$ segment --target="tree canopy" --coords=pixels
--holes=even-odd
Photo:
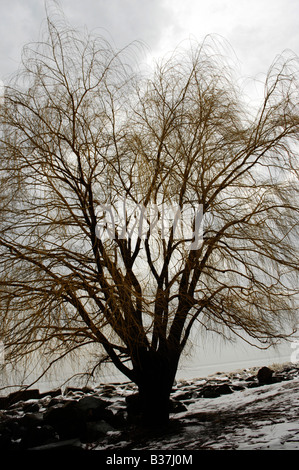
[[[99,362],[106,357],[144,392],[154,379],[164,383],[169,395],[180,357],[193,327],[245,335],[266,344],[272,344],[296,331],[298,300],[298,57],[287,55],[277,58],[267,74],[262,103],[255,113],[245,105],[231,69],[209,41],[183,50],[179,49],[156,65],[148,76],[140,75],[129,63],[126,50],[116,52],[104,38],[83,35],[48,19],[48,30],[43,40],[24,49],[22,66],[14,79],[5,86],[5,95],[0,107],[0,168],[1,174],[0,223],[0,335],[5,344],[7,361],[14,361],[38,351],[48,354],[50,362],[88,344],[99,344]],[[122,203],[127,205],[122,220],[117,217]],[[176,214],[183,216],[174,224]]]

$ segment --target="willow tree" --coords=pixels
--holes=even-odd
[[[169,419],[168,403],[179,360],[193,328],[206,328],[225,334],[229,331],[257,340],[262,344],[272,344],[294,332],[297,293],[298,255],[298,104],[297,58],[277,59],[266,76],[263,101],[256,111],[244,103],[230,69],[208,41],[165,59],[147,76],[134,73],[127,64],[126,51],[116,51],[102,38],[83,35],[65,27],[59,28],[48,18],[47,34],[41,42],[25,48],[21,67],[16,78],[6,85],[0,111],[1,131],[1,188],[0,261],[1,337],[5,344],[6,361],[14,361],[37,352],[48,354],[49,364],[91,343],[99,345],[99,361],[103,354],[126,376],[138,385],[144,421],[157,423]]]

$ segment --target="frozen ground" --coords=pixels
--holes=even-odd
[[[0,411],[0,449],[3,450],[13,443],[13,448],[23,450],[26,441],[26,447],[42,450],[77,449],[104,451],[115,454],[123,452],[140,451],[175,451],[224,450],[299,450],[299,365],[287,364],[270,368],[274,371],[271,384],[261,385],[257,377],[259,367],[226,373],[218,373],[207,377],[190,380],[178,381],[175,385],[171,396],[173,405],[170,422],[167,427],[152,431],[145,430],[127,416],[126,397],[137,392],[136,386],[132,383],[102,384],[86,390],[80,389],[64,390],[62,394],[54,397],[48,396],[17,403]],[[70,401],[72,405],[85,396],[98,397],[108,402],[107,413],[88,424],[97,435],[91,439],[80,440],[74,432],[73,425],[67,427],[68,437],[62,437],[56,434],[46,441],[39,438],[40,433],[47,430],[44,416],[49,409],[67,406]],[[28,444],[28,431],[32,433]]]
[[[163,430],[158,434],[137,434],[135,430],[120,434],[112,432],[109,439],[93,447],[98,450],[110,450],[114,449],[133,450],[199,450],[203,449],[222,450],[299,450],[299,369],[293,369],[287,380],[269,385],[248,388],[215,398],[193,398],[183,401],[188,410],[172,415],[171,426],[167,431]],[[240,387],[253,370],[240,374],[219,374],[209,378],[210,382],[230,383]],[[203,384],[203,379],[185,382],[178,382],[172,398],[180,398],[189,391],[196,396],[196,392]],[[125,394],[129,391],[122,388],[118,393]]]

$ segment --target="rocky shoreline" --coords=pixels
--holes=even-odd
[[[144,444],[149,436],[138,427],[139,412],[137,387],[131,383],[117,383],[113,384],[101,384],[96,387],[71,388],[52,390],[42,394],[37,389],[15,392],[5,397],[0,397],[0,449],[9,451],[28,450],[86,450],[112,446],[124,441],[137,443],[143,439]],[[276,383],[295,379],[299,377],[299,366],[292,364],[280,365],[282,366],[247,369],[227,374],[217,374],[204,378],[175,382],[171,396],[170,410],[171,416],[170,424],[167,430],[159,430],[164,433],[176,433],[180,425],[179,414],[188,411],[188,407],[199,400],[212,399],[251,388],[262,387]],[[199,418],[204,421],[204,415]]]

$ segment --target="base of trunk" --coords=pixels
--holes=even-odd
[[[156,427],[167,424],[169,421],[169,416],[170,404],[169,397],[155,397],[152,395],[146,395],[141,398],[141,412],[142,422],[148,426],[152,426]]]
[[[162,352],[157,352],[150,350],[139,350],[134,370],[136,374],[136,378],[135,383],[137,384],[139,392],[136,397],[135,402],[138,415],[142,423],[147,427],[159,427],[169,422],[170,406],[170,395],[172,388],[177,367],[179,357],[178,353],[170,355],[171,351],[166,350]]]
[[[167,425],[169,421],[170,402],[169,394],[165,394],[157,393],[157,391],[152,391],[148,390],[145,392],[140,391],[139,393],[127,397],[127,408],[129,419],[134,422],[138,423],[147,427],[159,427],[162,425]]]

